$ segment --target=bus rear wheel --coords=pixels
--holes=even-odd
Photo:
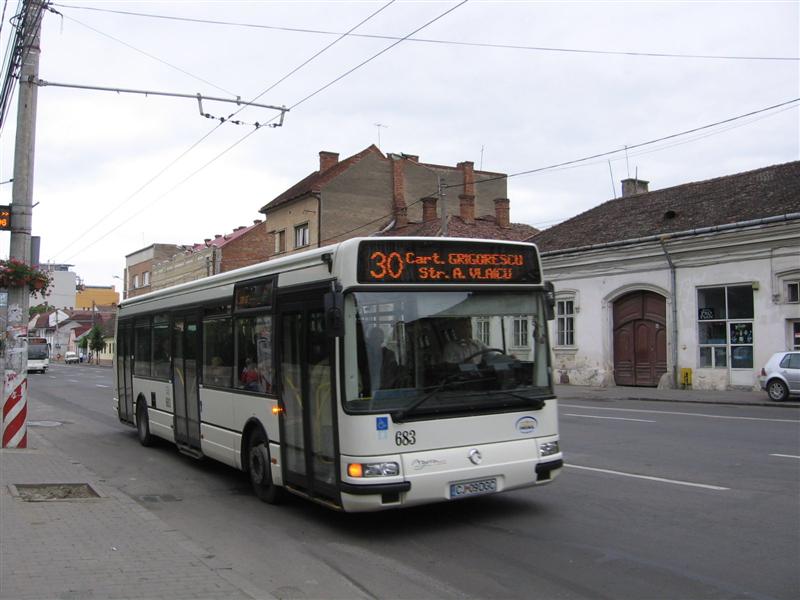
[[[256,429],[250,435],[248,441],[248,473],[253,490],[256,496],[263,501],[272,504],[278,504],[282,499],[282,490],[272,482],[270,457],[265,434],[260,429]]]

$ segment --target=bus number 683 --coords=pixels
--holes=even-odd
[[[416,443],[415,434],[415,430],[405,430],[401,431],[397,431],[395,434],[395,442],[397,446],[404,446],[413,445]]]

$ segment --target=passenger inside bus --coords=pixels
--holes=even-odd
[[[245,365],[240,377],[240,381],[245,389],[251,391],[263,391],[263,387],[261,383],[261,378],[255,364],[251,358],[246,358]]]

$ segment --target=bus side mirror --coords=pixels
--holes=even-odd
[[[337,291],[335,292],[329,292],[325,294],[324,299],[325,322],[326,332],[329,337],[342,337],[344,328],[343,309],[343,294]]]
[[[554,320],[555,316],[555,303],[556,305],[555,291],[552,282],[548,281],[544,283],[545,293],[545,311],[547,320],[550,321]]]

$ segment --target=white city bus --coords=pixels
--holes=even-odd
[[[38,337],[27,337],[27,369],[28,373],[38,371],[44,374],[49,366],[50,346],[46,338]]]
[[[285,490],[344,511],[372,511],[443,501],[550,483],[563,465],[550,365],[547,319],[552,317],[552,287],[544,283],[537,248],[531,244],[451,238],[357,238],[124,300],[118,311],[115,408],[122,422],[136,426],[140,443],[150,445],[154,436],[175,443],[181,451],[196,457],[210,457],[247,472],[256,495],[268,502],[277,502]]]

